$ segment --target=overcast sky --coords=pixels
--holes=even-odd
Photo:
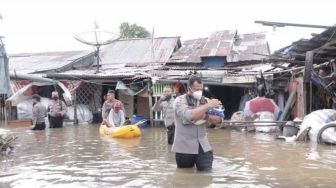
[[[257,20],[287,22],[307,24],[332,25],[336,24],[335,7],[336,3],[331,0],[299,0],[218,0],[0,0],[0,13],[3,18],[0,22],[0,36],[3,36],[8,53],[55,51],[92,49],[91,48],[75,40],[74,35],[94,28],[94,21],[97,21],[102,29],[118,33],[118,28],[121,22],[131,22],[145,27],[150,31],[155,27],[155,37],[172,36],[181,36],[181,40],[184,40],[209,36],[212,32],[220,30],[236,30],[240,33],[255,32],[266,32],[272,51],[288,45],[292,42],[301,38],[309,38],[311,33],[319,33],[324,30],[316,29],[291,27],[277,28],[274,33],[272,28],[253,23]]]

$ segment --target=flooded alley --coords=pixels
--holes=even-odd
[[[143,129],[143,134],[140,138],[130,139],[114,139],[100,138],[98,131],[98,125],[81,125],[77,126],[69,125],[61,129],[48,129],[44,131],[31,131],[24,127],[8,127],[19,136],[14,152],[6,157],[1,157],[1,170],[12,175],[0,177],[0,187],[4,188],[9,187],[133,187],[304,187],[334,187],[333,179],[336,172],[336,164],[335,160],[336,150],[335,146],[315,145],[304,143],[286,142],[274,139],[274,136],[266,134],[245,133],[231,130],[215,129],[208,130],[210,142],[214,150],[214,157],[213,171],[209,173],[201,173],[194,170],[184,170],[176,169],[174,155],[166,142],[166,134],[164,128],[149,128]]]

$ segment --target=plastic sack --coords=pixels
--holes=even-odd
[[[134,124],[142,120],[146,119],[145,116],[139,115],[133,115],[131,119],[131,124]],[[143,123],[140,125],[140,128],[146,128],[148,126],[147,121]]]
[[[208,111],[208,115],[212,115],[219,116],[223,118],[225,117],[224,112],[225,108],[224,110],[223,106],[222,106],[218,108],[212,108]]]
[[[84,122],[91,123],[93,119],[93,115],[91,111],[89,109],[87,105],[82,104],[78,104],[76,105],[77,111],[77,116],[78,122],[82,123]],[[74,120],[74,108],[75,107],[71,106],[67,108],[69,109],[68,110],[67,115],[68,116],[70,120]]]
[[[316,142],[317,140],[317,135],[321,128],[328,123],[330,123],[336,121],[336,110],[330,109],[322,109],[324,110],[319,110],[312,112],[304,117],[302,124],[300,126],[300,130],[298,134],[299,136],[307,127],[311,127],[310,131],[309,132],[309,137],[311,141]],[[336,136],[335,132],[333,128],[330,128],[325,130],[322,134],[322,140],[327,143],[336,144]]]

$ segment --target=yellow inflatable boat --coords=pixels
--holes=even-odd
[[[141,131],[139,127],[137,126],[139,125],[143,123],[144,123],[144,121],[140,121],[135,124],[131,125],[127,125],[115,128],[111,128],[105,125],[104,124],[100,125],[99,132],[101,136],[106,136],[114,138],[133,138],[138,137],[141,135]]]

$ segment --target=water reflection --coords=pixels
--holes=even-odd
[[[145,187],[293,187],[314,186],[332,187],[336,166],[335,162],[336,147],[316,145],[307,143],[287,142],[274,139],[275,135],[250,133],[226,130],[219,130],[213,129],[209,130],[209,138],[214,150],[214,158],[213,171],[209,173],[201,173],[193,169],[176,169],[174,154],[171,150],[171,146],[166,144],[166,131],[162,128],[148,128],[143,130],[143,134],[140,138],[130,139],[119,139],[101,138],[98,133],[98,125],[90,125],[74,126],[70,125],[62,129],[48,129],[44,131],[31,131],[24,127],[9,127],[19,135],[15,151],[8,157],[1,156],[1,166],[2,174],[11,173],[6,176],[0,177],[0,187]]]

